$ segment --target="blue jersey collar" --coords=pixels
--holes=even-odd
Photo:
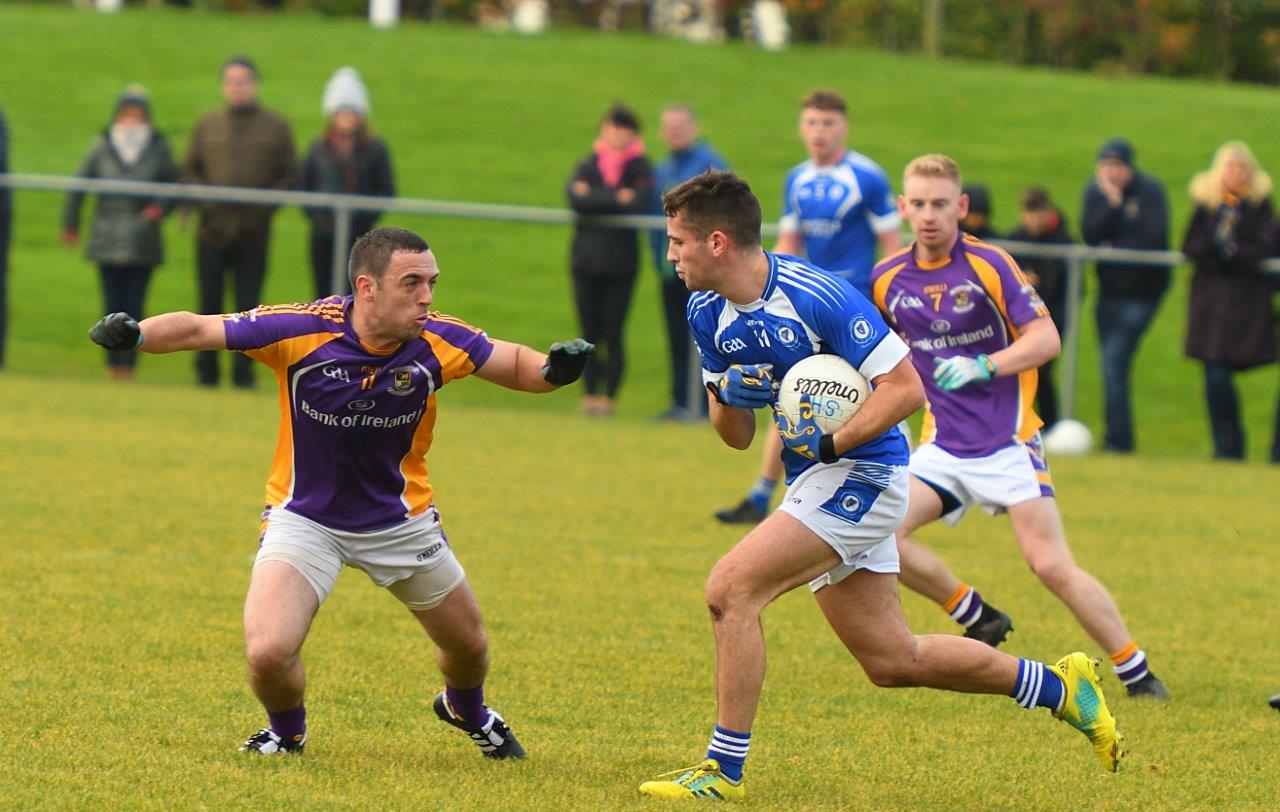
[[[726,298],[724,299],[740,312],[752,312],[764,308],[776,290],[778,274],[778,261],[776,255],[767,251],[763,251],[769,262],[765,287],[759,299],[747,304],[737,304]]]

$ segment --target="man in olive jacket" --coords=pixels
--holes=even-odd
[[[223,65],[221,83],[226,106],[201,118],[195,126],[181,176],[187,182],[222,186],[291,189],[295,176],[295,149],[290,126],[281,116],[257,103],[259,76],[253,63],[246,57],[233,57]],[[228,270],[233,276],[233,311],[249,310],[259,304],[265,275],[273,206],[202,203],[197,245],[200,314],[224,313],[224,282]],[[200,352],[195,359],[199,384],[216,387],[219,377],[217,352]],[[251,360],[238,354],[233,359],[233,382],[237,387],[252,388],[255,379]]]

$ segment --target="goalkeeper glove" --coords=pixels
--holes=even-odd
[[[950,392],[961,388],[972,382],[988,382],[995,376],[996,366],[986,354],[972,358],[965,356],[955,356],[944,360],[935,358],[934,381],[942,391]]]
[[[549,383],[556,386],[563,386],[573,383],[579,379],[589,358],[595,351],[596,346],[580,338],[565,342],[557,342],[551,345],[541,371],[542,377]]]
[[[126,313],[118,312],[105,316],[97,322],[89,332],[91,340],[109,350],[115,352],[128,352],[138,349],[144,341],[138,321]]]

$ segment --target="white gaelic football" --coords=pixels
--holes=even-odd
[[[784,414],[793,424],[798,419],[801,395],[807,394],[812,402],[815,420],[824,433],[833,433],[851,418],[869,397],[871,389],[868,380],[840,356],[827,354],[809,356],[791,367],[781,382],[776,402]]]
[[[1071,456],[1078,456],[1088,454],[1092,448],[1093,440],[1090,430],[1082,422],[1072,419],[1065,419],[1057,422],[1043,435],[1043,444],[1046,452],[1052,455]]]

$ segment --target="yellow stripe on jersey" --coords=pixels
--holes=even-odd
[[[894,320],[887,307],[887,291],[893,280],[908,263],[905,259],[900,263],[890,268],[877,278],[873,285],[872,296],[873,302],[890,321]]]
[[[273,506],[281,504],[292,490],[293,462],[294,450],[292,432],[293,409],[290,399],[290,389],[287,378],[289,367],[328,342],[340,338],[341,334],[325,332],[305,335],[287,339],[256,349],[245,351],[246,355],[269,365],[276,375],[279,398],[280,423],[277,444],[269,472],[266,488],[266,504]]]
[[[286,370],[291,365],[330,341],[340,338],[342,334],[325,331],[297,336],[270,343],[262,347],[242,351],[245,355],[261,362],[278,371]]]
[[[1001,278],[995,268],[984,258],[975,254],[964,252],[969,264],[978,277],[981,285],[995,304],[1008,330],[1010,343],[1017,339],[1021,333],[1009,316]],[[1045,424],[1034,411],[1033,404],[1038,382],[1038,369],[1032,368],[1018,373],[1019,399],[1019,417],[1016,435],[1023,442],[1028,441]]]
[[[424,331],[422,335],[426,341],[430,344],[432,351],[441,364],[443,380],[439,382],[441,386],[450,381],[467,376],[474,372],[475,368],[467,352],[455,346],[439,335],[429,331]]]
[[[427,399],[425,412],[416,427],[409,450],[402,459],[399,468],[405,484],[400,498],[408,508],[408,515],[412,517],[420,515],[430,507],[433,495],[433,487],[429,484],[426,456],[433,439],[433,431],[437,413],[437,395],[433,392]]]
[[[921,428],[921,432],[919,444],[932,443],[936,438],[937,431],[936,422],[932,413],[930,401],[926,398],[924,406],[924,411]]]

